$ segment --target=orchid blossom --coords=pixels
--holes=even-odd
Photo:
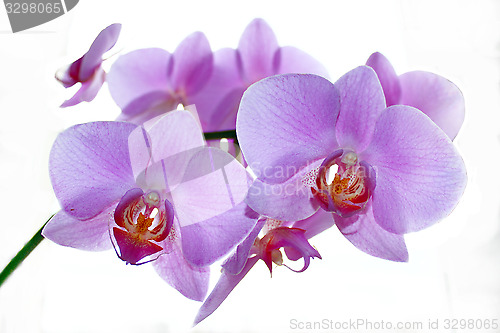
[[[107,80],[109,89],[112,97],[122,111],[119,119],[139,124],[169,111],[175,110],[178,104],[188,105],[193,104],[192,96],[204,87],[212,72],[213,62],[213,56],[208,40],[202,32],[195,32],[182,41],[172,54],[165,50],[158,48],[139,49],[119,57],[111,67]],[[199,112],[201,107],[196,105]]]
[[[199,32],[192,34],[182,42],[172,54],[164,50],[155,48],[137,50],[121,56],[112,66],[107,80],[111,95],[122,111],[119,119],[139,124],[161,114],[175,109],[178,104],[195,104],[204,131],[234,130],[238,106],[244,90],[253,83],[265,77],[283,73],[310,73],[327,76],[327,71],[320,63],[304,52],[293,47],[279,47],[275,35],[266,22],[261,19],[256,19],[251,22],[242,35],[237,49],[225,48],[213,53],[205,36]]]
[[[376,52],[371,55],[367,61],[366,65],[372,67],[377,74],[382,86],[386,99],[387,106],[401,104],[415,107],[423,112],[428,116],[453,140],[458,133],[463,123],[465,114],[465,105],[463,95],[457,86],[450,81],[436,74],[423,71],[411,71],[398,76],[388,59],[380,53]]]
[[[237,132],[243,155],[257,177],[249,191],[247,202],[252,209],[262,215],[279,220],[296,221],[309,217],[319,209],[332,213],[336,225],[348,240],[361,250],[374,256],[395,261],[407,261],[408,257],[403,235],[432,225],[450,214],[462,196],[467,180],[464,162],[447,135],[417,108],[400,105],[386,107],[383,90],[374,70],[366,66],[361,66],[347,73],[334,84],[323,78],[313,75],[283,75],[265,79],[251,86],[243,96],[237,120]]]
[[[206,147],[202,134],[196,121],[188,111],[175,111],[141,126],[123,122],[100,122],[77,125],[68,129],[59,135],[55,142],[50,155],[50,176],[56,196],[63,209],[53,217],[42,232],[45,237],[61,245],[92,251],[104,250],[114,247],[118,257],[128,264],[137,265],[151,262],[160,276],[189,299],[202,301],[208,289],[209,265],[224,256],[245,237],[255,225],[258,217],[243,201],[251,180],[242,165],[222,150]]]
[[[121,24],[112,24],[99,33],[89,49],[83,56],[66,67],[59,70],[56,74],[56,79],[66,88],[71,87],[80,81],[81,86],[74,96],[62,104],[61,107],[67,107],[76,105],[84,101],[89,102],[94,99],[104,83],[106,75],[105,71],[101,67],[103,54],[111,49],[115,44],[119,36],[121,28]]]
[[[245,29],[239,41],[238,49],[224,48],[214,53],[214,65],[213,72],[205,88],[193,97],[192,101],[197,107],[205,131],[213,131],[230,130],[235,128],[237,111],[244,91],[252,84],[264,78],[278,74],[293,73],[309,73],[328,77],[328,73],[324,66],[311,56],[297,48],[290,46],[280,47],[274,33],[269,25],[262,19],[254,19]]]
[[[307,219],[296,222],[288,222],[262,217],[244,241],[239,245],[234,253],[223,263],[221,275],[216,285],[202,305],[195,319],[194,324],[198,324],[214,312],[260,259],[265,263],[272,275],[273,263],[279,266],[284,266],[295,272],[304,272],[309,266],[311,258],[321,258],[319,252],[309,244],[308,239],[333,225],[331,218],[324,212],[319,211]],[[289,260],[296,261],[302,258],[304,263],[302,268],[298,270],[292,269],[284,263],[281,247]],[[263,236],[258,237],[259,233]]]

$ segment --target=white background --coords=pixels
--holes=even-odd
[[[255,17],[264,18],[274,30],[281,45],[294,45],[313,55],[327,67],[333,81],[349,70],[364,63],[372,52],[379,51],[388,57],[399,73],[414,70],[429,70],[449,78],[463,90],[466,103],[466,120],[455,142],[467,165],[469,182],[461,203],[448,218],[427,230],[407,236],[410,263],[394,263],[371,257],[354,248],[335,227],[312,239],[324,260],[314,260],[306,272],[299,274],[278,267],[271,279],[264,264],[258,263],[217,311],[193,330],[190,326],[200,304],[184,298],[164,282],[147,265],[138,267],[127,266],[112,252],[90,253],[62,247],[45,240],[0,289],[0,332],[142,332],[297,332],[289,324],[294,319],[301,322],[329,320],[340,322],[359,319],[400,322],[422,321],[425,332],[429,320],[438,319],[442,332],[445,318],[500,319],[500,185],[499,174],[500,104],[500,1],[492,1],[285,1],[154,1],[82,0],[68,15],[23,33],[11,34],[5,10],[0,6],[0,267],[4,266],[58,207],[48,176],[48,154],[56,135],[73,124],[97,120],[112,120],[120,113],[105,86],[94,102],[67,109],[57,107],[75,91],[67,91],[52,78],[56,69],[75,60],[85,52],[100,30],[112,23],[119,22],[124,26],[116,50],[124,52],[143,47],[161,47],[171,51],[190,33],[199,30],[206,34],[214,51],[222,47],[236,47],[243,29]]]

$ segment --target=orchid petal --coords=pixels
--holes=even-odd
[[[166,165],[165,160],[154,163],[148,166],[142,173],[138,175],[136,182],[139,187],[162,192],[169,192],[175,187],[175,183],[172,187],[169,181],[173,180],[177,181],[180,177],[179,175],[170,173]]]
[[[118,115],[115,121],[124,121],[139,125],[141,125],[157,117],[165,114],[176,109],[178,102],[175,100],[168,97],[164,93],[160,92],[158,94],[154,93],[150,95],[146,95],[135,100],[129,104],[125,111],[131,113],[124,113],[123,111]],[[147,105],[153,104],[155,105],[144,111],[141,111],[144,107],[140,105]],[[161,102],[164,98],[164,97],[169,99]]]
[[[279,49],[277,39],[269,25],[263,19],[254,19],[246,28],[240,39],[238,47],[238,52],[241,58],[241,64],[244,77],[248,83],[252,83],[271,75],[275,74],[274,67],[274,59],[276,51]]]
[[[432,73],[420,71],[413,71],[401,75],[399,79],[401,83],[402,89],[401,104],[412,106],[422,111],[428,116],[453,140],[463,124],[465,113],[465,108],[463,95],[457,86],[448,80],[438,75]]]
[[[259,179],[255,180],[249,190],[246,201],[251,208],[262,215],[275,219],[285,221],[295,221],[307,218],[316,212],[319,208],[319,204],[317,200],[313,195],[310,187],[304,184],[304,178],[321,165],[322,160],[318,160],[312,164],[296,173],[293,177],[280,184],[269,184],[264,182]]]
[[[137,124],[141,124],[155,117],[175,109],[178,104],[178,100],[167,92],[163,91],[152,91],[133,100],[122,109],[123,119],[128,121],[130,120]]]
[[[237,54],[235,49],[225,48],[214,52],[214,65],[211,77],[204,87],[197,93],[190,97],[189,101],[197,106],[197,108],[204,131],[217,131],[235,128],[236,115],[242,95],[247,86],[242,80],[238,67]]]
[[[112,248],[112,244],[109,237],[108,224],[113,221],[113,212],[117,202],[110,206],[98,215],[88,220],[79,220],[67,214],[63,211],[58,212],[46,225],[41,234],[46,238],[60,245],[88,251],[100,251],[107,250]]]
[[[367,147],[371,140],[376,121],[381,113],[385,108],[385,100],[382,88],[375,72],[370,67],[364,66],[360,66],[341,77],[334,85],[339,90],[341,106],[336,128],[336,135],[339,145],[344,148],[350,148],[357,152],[361,152]]]
[[[129,264],[137,265],[144,258],[160,252],[164,249],[156,244],[148,240],[142,239],[128,232],[114,226],[113,231],[113,235],[117,245],[120,251],[119,258],[125,261]]]
[[[322,259],[319,253],[315,248],[310,245],[305,236],[305,230],[295,228],[283,227],[279,227],[269,231],[261,240],[261,243],[265,244],[265,250],[261,256],[271,272],[272,266],[271,254],[273,250],[283,247],[287,253],[291,253],[289,259],[294,261],[300,258],[304,258],[304,264],[303,268],[299,270],[295,270],[285,265],[286,267],[295,272],[302,272],[306,270],[310,263],[310,259],[316,257]]]
[[[95,70],[102,62],[102,55],[113,47],[117,41],[119,35],[121,30],[121,24],[112,24],[100,32],[92,44],[90,48],[86,54],[81,58],[81,64],[78,77],[80,81],[85,81],[92,76]]]
[[[328,80],[315,75],[285,74],[264,79],[249,87],[243,96],[238,114],[236,129],[240,146],[246,160],[259,179],[270,184],[281,183],[293,176],[297,171],[313,161],[326,156],[337,147],[335,136],[335,125],[339,110],[339,97],[335,88]],[[280,177],[276,176],[279,171]]]
[[[86,102],[91,102],[95,98],[102,86],[105,80],[106,74],[103,70],[99,68],[91,79],[82,83],[81,86],[74,96],[67,100],[61,104],[61,108],[73,106],[85,101]]]
[[[375,71],[382,86],[384,93],[386,101],[387,106],[390,106],[398,104],[405,104],[400,102],[401,96],[401,86],[397,75],[393,67],[387,58],[380,53],[375,51],[369,58],[365,64],[370,67]]]
[[[152,141],[149,135],[146,130],[143,126],[137,126],[130,134],[128,138],[128,143],[131,165],[136,183],[138,178],[146,169],[150,165],[155,162],[152,156]],[[141,187],[141,185],[137,184]]]
[[[310,55],[301,50],[291,46],[280,47],[277,52],[276,56],[279,60],[279,65],[275,74],[297,73],[302,74],[313,74],[321,76],[325,78],[329,77],[328,71],[326,69],[322,64]]]
[[[230,293],[236,286],[245,276],[260,258],[256,257],[248,259],[244,267],[239,274],[235,275],[223,271],[216,285],[202,305],[199,310],[194,321],[194,325],[196,325],[202,321],[214,312],[222,303],[226,299]]]
[[[147,134],[142,127],[137,129],[130,137],[129,141],[129,145],[133,150],[132,158],[134,174],[138,175],[137,182],[141,186],[172,191],[171,190],[182,181],[188,163],[194,154],[198,152],[205,144],[202,132],[193,116],[188,111],[180,110],[176,110],[151,120],[151,125],[149,122],[145,123],[145,127],[149,127]]]
[[[267,219],[259,219],[254,227],[245,239],[237,246],[236,250],[229,258],[225,260],[222,266],[225,272],[235,275],[239,274],[243,269],[249,257],[251,249],[254,243],[265,223]]]
[[[352,217],[346,218],[341,217],[337,214],[333,214],[336,224],[343,235],[355,246],[362,251],[373,256],[388,260],[403,262],[408,261],[408,254],[405,242],[403,236],[388,232],[379,226],[375,220],[371,204],[364,213]]]
[[[189,162],[186,168],[183,179],[171,193],[177,216],[182,227],[202,222],[215,217],[230,210],[243,201],[246,196],[249,186],[250,177],[243,166],[229,154],[219,149],[207,147],[198,151]]]
[[[421,230],[435,223],[450,214],[458,202],[464,190],[467,180],[464,162],[450,140],[442,130],[420,111],[412,107],[399,105],[390,107],[382,113],[376,124],[372,142],[360,160],[364,160],[375,168],[377,174],[376,179],[376,186],[373,193],[373,214],[378,224],[387,231],[398,234]]]
[[[130,188],[136,187],[131,166],[128,145],[128,136],[137,127],[133,124],[117,122],[95,122],[74,126],[59,134],[51,150],[49,165],[50,175],[54,191],[64,211],[73,217],[83,220],[91,218],[100,213],[112,203],[119,200]]]
[[[182,253],[180,242],[174,242],[172,245],[172,251],[162,255],[152,263],[157,273],[170,285],[177,290],[183,295],[188,298],[197,301],[203,301],[208,290],[209,276],[210,271],[209,267],[197,267],[190,264],[184,257]]]
[[[207,220],[199,223],[181,227],[183,253],[186,259],[193,264],[197,266],[206,266],[211,264],[223,257],[233,248],[245,238],[255,225],[260,215],[252,211],[243,201],[229,211]]]
[[[305,238],[309,239],[335,225],[335,221],[332,217],[332,214],[322,209],[320,209],[311,216],[305,219],[297,221],[298,222],[293,223],[292,227],[305,230]]]
[[[205,35],[201,32],[195,32],[181,42],[173,54],[173,64],[169,76],[172,89],[176,91],[183,91],[188,96],[195,93],[201,89],[211,75],[213,64],[213,55],[208,41]]]
[[[217,105],[217,109],[219,113],[213,114],[213,117],[209,120],[209,124],[208,128],[210,128],[214,131],[230,130],[234,130],[236,126],[236,121],[238,109],[240,102],[242,98],[243,94],[247,87],[245,86],[236,86],[236,88],[230,91],[224,95],[222,100]]]
[[[68,88],[79,82],[78,78],[73,75],[74,69],[78,67],[81,63],[81,58],[71,64],[61,68],[56,71],[55,76],[56,80],[60,82],[65,88]]]
[[[144,194],[143,190],[139,188],[134,188],[127,191],[120,200],[114,211],[114,220],[117,225],[123,228],[126,228],[126,216],[128,213],[130,207],[135,205],[141,198]]]
[[[111,96],[124,113],[134,115],[142,112],[156,105],[169,100],[170,94],[167,90],[169,84],[167,74],[169,63],[171,59],[171,55],[165,50],[157,48],[144,49],[136,50],[121,56],[114,62],[107,76],[107,80]]]
[[[158,161],[180,155],[184,156],[189,151],[205,146],[205,141],[202,132],[193,116],[188,111],[180,110],[168,113],[160,118],[148,131],[151,140],[152,150],[152,156],[153,160]],[[187,163],[183,163],[184,169]]]

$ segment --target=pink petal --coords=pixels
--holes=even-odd
[[[219,149],[206,147],[202,149],[192,157],[186,169],[182,182],[171,193],[176,214],[182,227],[202,222],[218,216],[223,213],[229,211],[239,204],[245,199],[249,187],[250,177],[243,166],[229,154]]]
[[[80,88],[74,96],[64,102],[60,107],[63,108],[73,106],[78,104],[82,102],[91,102],[96,96],[100,90],[105,80],[106,74],[100,67],[95,73],[93,77],[86,81],[82,83]]]
[[[342,233],[352,244],[362,251],[376,257],[388,260],[405,262],[408,261],[408,254],[405,242],[403,236],[388,232],[378,225],[374,218],[371,204],[364,213],[348,218],[343,218],[336,214],[333,214],[335,222]]]
[[[151,139],[145,128],[142,126],[137,126],[130,134],[128,138],[128,143],[131,165],[133,172],[134,177],[137,183],[138,177],[145,171],[148,166],[155,162],[152,157]]]
[[[376,121],[381,113],[385,108],[385,100],[382,88],[375,72],[370,67],[364,66],[360,66],[344,75],[334,84],[340,95],[341,106],[336,128],[336,136],[340,147],[353,149],[356,153],[360,153],[367,147],[371,140]]]
[[[420,71],[413,71],[401,75],[399,79],[401,83],[402,91],[401,104],[412,106],[422,111],[428,116],[453,140],[463,124],[465,113],[465,107],[463,95],[457,86],[448,80],[438,75],[432,73]]]
[[[268,24],[263,19],[254,19],[246,28],[239,41],[238,50],[241,60],[242,71],[246,82],[252,83],[271,75],[275,74],[274,61],[275,54],[279,47],[274,33]]]
[[[260,258],[256,257],[248,259],[243,269],[239,274],[235,275],[227,273],[223,271],[216,285],[210,294],[204,302],[198,312],[194,321],[194,325],[196,325],[202,321],[214,312],[222,303],[236,286],[245,276]]]
[[[325,157],[338,146],[335,137],[335,126],[340,106],[338,94],[333,85],[327,80],[321,77],[313,75],[287,74],[268,78],[258,82],[248,88],[244,95],[239,109],[236,129],[240,146],[247,162],[258,178],[270,184],[281,183],[293,176],[296,172],[312,161]]]
[[[335,225],[335,221],[332,217],[332,214],[322,209],[320,209],[311,216],[305,219],[297,221],[298,222],[293,223],[292,227],[305,230],[305,235],[307,239],[311,238]]]
[[[78,77],[81,82],[88,80],[89,77],[92,76],[96,68],[101,65],[102,59],[102,55],[106,52],[110,50],[115,44],[117,40],[121,30],[121,24],[112,24],[100,32],[92,44],[89,50],[82,58],[81,64]]]
[[[119,200],[130,188],[136,187],[131,166],[128,145],[128,136],[137,127],[133,124],[117,122],[97,122],[73,126],[62,133],[58,136],[51,150],[49,164],[50,175],[54,191],[64,211],[73,217],[83,220],[92,218],[100,213],[114,202]]]
[[[205,142],[202,131],[195,119],[188,111],[180,110],[176,110],[158,118],[158,119],[150,129],[148,129],[148,133],[151,139],[152,153],[152,157],[154,161],[159,161],[168,158],[185,156],[187,152],[205,146]],[[185,169],[187,160],[182,164]]]
[[[119,258],[125,261],[129,264],[137,265],[143,258],[150,256],[159,252],[163,250],[163,248],[153,242],[135,237],[126,231],[116,227],[112,229],[117,246],[120,251]]]
[[[297,221],[307,218],[315,213],[319,209],[319,204],[317,200],[313,195],[309,186],[304,183],[303,178],[313,170],[321,165],[322,160],[319,160],[297,172],[292,178],[280,184],[269,184],[264,182],[259,179],[255,180],[250,189],[246,201],[251,208],[260,214],[275,219],[285,221]]]
[[[166,166],[165,160],[154,163],[148,166],[142,173],[138,175],[136,182],[138,186],[142,188],[146,188],[151,190],[162,191],[167,193],[171,191],[179,181],[182,177],[182,173],[181,175],[176,174],[176,169],[173,174]]]
[[[150,120],[144,124],[148,131],[143,127],[138,127],[133,131],[129,137],[129,147],[134,175],[137,179],[138,184],[142,187],[147,188],[171,189],[182,180],[188,161],[192,158],[193,154],[206,144],[198,124],[190,112],[182,110],[176,110]]]
[[[238,86],[224,95],[223,94],[223,99],[217,105],[218,111],[216,111],[221,113],[212,114],[214,115],[209,121],[209,125],[206,127],[214,131],[233,130],[236,128],[236,119],[239,105],[244,92],[247,87],[245,86]]]
[[[116,121],[124,121],[136,124],[141,125],[152,119],[165,114],[176,109],[178,101],[169,97],[162,92],[158,92],[143,96],[133,101],[120,113],[116,119]],[[124,110],[131,113],[124,113]],[[154,105],[150,107],[149,105]]]
[[[225,260],[222,266],[225,272],[235,275],[239,274],[243,269],[250,255],[251,249],[254,243],[265,223],[267,219],[262,218],[257,221],[257,223],[245,239],[239,244],[234,252],[229,258]]]
[[[310,263],[310,259],[316,257],[322,259],[319,253],[315,248],[310,245],[305,236],[305,230],[295,228],[283,227],[278,227],[267,232],[267,234],[261,239],[261,243],[266,244],[264,254],[263,252],[262,257],[272,274],[272,259],[271,254],[273,250],[283,247],[287,255],[290,255],[289,259],[294,261],[303,258],[304,262],[303,268],[299,270],[295,270],[285,265],[289,269],[297,273],[305,271],[308,267]]]
[[[230,210],[213,218],[207,220],[196,224],[181,227],[182,241],[182,245],[185,258],[194,265],[199,266],[206,266],[211,264],[218,260],[227,254],[239,243],[246,237],[256,224],[259,215],[253,211],[243,202],[242,202]]]
[[[393,67],[387,58],[380,53],[376,52],[369,57],[366,63],[366,65],[372,68],[376,73],[379,79],[383,89],[386,101],[387,106],[395,105],[400,104],[401,92],[401,86],[397,75]]]
[[[376,221],[381,227],[390,232],[400,234],[424,229],[450,214],[458,202],[464,190],[467,180],[464,162],[450,140],[442,130],[427,117],[418,110],[407,106],[392,106],[383,112],[378,120],[371,144],[360,158],[373,166],[376,172],[376,186],[373,193],[373,213]]]
[[[152,263],[157,273],[170,285],[177,290],[183,295],[188,298],[197,301],[203,301],[208,290],[209,277],[210,271],[209,267],[197,267],[189,263],[184,257],[182,253],[180,242],[178,241],[172,244],[172,251],[161,256]]]
[[[168,90],[169,84],[167,74],[168,67],[171,60],[171,56],[166,50],[155,48],[136,50],[121,56],[114,62],[107,76],[107,80],[111,96],[117,104],[124,112],[130,116],[143,112],[150,108],[169,100],[171,94]]]
[[[97,216],[87,220],[79,220],[69,215],[62,211],[58,212],[47,224],[42,231],[42,235],[46,238],[60,245],[88,251],[101,251],[111,249],[112,245],[109,234],[108,228],[108,224],[114,220],[113,213],[118,201],[110,206]]]
[[[236,115],[241,97],[247,86],[243,81],[238,67],[237,54],[235,49],[225,48],[214,52],[214,65],[211,77],[204,87],[197,93],[189,98],[189,102],[196,105],[204,131],[217,131],[231,129],[235,129]]]
[[[206,83],[212,72],[213,64],[213,55],[208,41],[205,35],[201,32],[195,32],[182,41],[174,52],[172,61],[171,70],[168,74],[172,89],[177,92],[184,92],[185,96],[187,97],[199,91]]]
[[[56,80],[60,82],[65,88],[68,88],[79,82],[77,77],[75,77],[74,73],[74,69],[78,67],[81,63],[81,58],[71,64],[61,68],[60,69],[56,71],[55,76]]]

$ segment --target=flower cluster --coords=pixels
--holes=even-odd
[[[68,106],[93,99],[105,80],[112,98],[122,110],[116,121],[87,123],[71,127],[58,136],[50,154],[50,177],[62,210],[44,228],[44,236],[59,244],[85,250],[96,251],[114,248],[118,258],[131,265],[151,264],[166,282],[190,299],[204,301],[195,320],[197,324],[214,312],[256,263],[261,259],[272,273],[274,265],[286,267],[295,272],[305,271],[314,258],[321,258],[318,248],[311,245],[309,239],[334,225],[358,249],[370,255],[391,261],[408,261],[404,235],[430,226],[449,215],[461,198],[467,180],[464,162],[452,143],[464,120],[464,102],[461,92],[453,83],[433,73],[418,71],[398,75],[387,59],[379,53],[372,54],[365,65],[353,69],[332,83],[324,67],[307,53],[293,47],[280,47],[272,30],[262,19],[255,19],[244,31],[237,49],[226,48],[213,52],[205,35],[199,31],[187,37],[172,53],[159,48],[141,49],[119,56],[106,74],[101,67],[102,57],[116,42],[121,25],[114,24],[101,32],[86,54],[55,76],[66,88],[80,81],[82,86],[75,96],[62,105]],[[231,154],[204,140],[204,135],[220,133],[215,131],[235,132],[233,145],[238,145],[243,156]],[[209,266],[223,258],[221,277],[208,296]],[[303,260],[302,269],[292,269],[287,261]]]

